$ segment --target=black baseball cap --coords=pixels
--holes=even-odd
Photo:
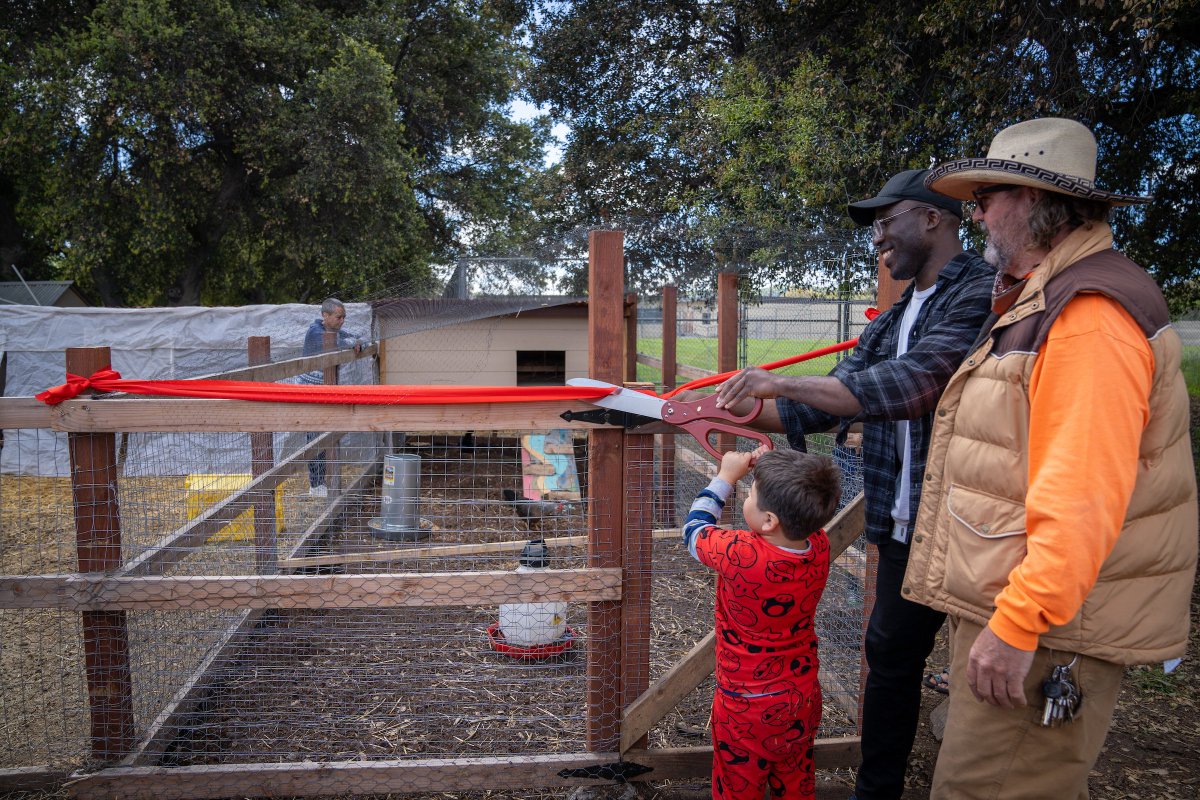
[[[848,204],[848,214],[857,225],[871,225],[875,218],[876,209],[894,204],[906,199],[923,202],[954,214],[961,219],[963,215],[962,202],[926,188],[924,180],[930,173],[929,169],[903,171],[889,179],[876,197]]]

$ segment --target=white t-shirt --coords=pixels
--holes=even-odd
[[[902,542],[907,542],[909,537],[908,525],[911,519],[910,501],[911,451],[910,425],[908,420],[895,421],[897,455],[902,465],[896,480],[893,506],[891,513],[895,523],[892,538]],[[933,295],[937,287],[936,283],[924,290],[915,290],[901,318],[897,339],[896,358],[903,356],[908,351],[908,340],[924,302]]]

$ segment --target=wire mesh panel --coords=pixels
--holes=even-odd
[[[684,551],[676,529],[690,501],[712,473],[712,460],[685,436],[667,457],[664,438],[620,431],[493,430],[448,411],[444,429],[405,429],[401,411],[378,432],[338,432],[334,414],[316,431],[272,431],[256,413],[228,420],[228,432],[194,416],[212,407],[196,402],[128,431],[69,434],[24,429],[9,436],[47,464],[0,475],[0,575],[43,576],[44,607],[0,610],[3,731],[0,766],[111,767],[115,764],[171,768],[524,757],[529,765],[552,754],[612,753],[622,732],[622,712],[711,631],[714,579]],[[545,383],[547,374],[578,374],[586,363],[587,346],[565,345],[558,328],[579,311],[561,297],[539,318],[524,297],[492,302],[486,312],[441,299],[418,318],[412,304],[377,305],[379,329],[390,326],[393,380],[406,375],[395,344],[419,335],[431,354],[450,339],[438,326],[447,313],[472,329],[455,334],[454,382],[495,382],[500,342],[512,338],[516,382]],[[838,561],[819,622],[827,702],[822,736],[853,732],[855,685],[863,570],[854,556]],[[649,747],[707,745],[711,677],[648,731]],[[710,370],[717,360],[702,323],[690,329],[698,349],[679,360]],[[495,320],[508,311],[533,318],[536,342]],[[342,365],[342,383],[373,383],[373,372],[366,361]],[[852,476],[854,454],[815,437],[810,443],[845,458],[843,474]],[[784,339],[774,318],[759,338]],[[740,503],[730,503],[730,524],[740,524]]]
[[[867,579],[866,543],[860,538],[833,561],[816,622],[820,643],[821,679],[825,700],[821,736],[853,735],[857,730],[864,604],[870,608],[872,587]],[[739,367],[775,362],[857,337],[866,323],[867,299],[847,296],[831,299],[773,297],[739,307],[738,345]],[[679,298],[674,325],[664,325],[659,297],[647,297],[638,307],[638,350],[654,359],[662,355],[664,330],[674,330],[679,373],[675,385],[717,370],[718,327],[712,298]],[[711,630],[715,578],[688,556],[680,542],[662,541],[655,546],[654,587],[690,604],[691,625],[655,619],[655,630],[669,630],[685,639],[672,648],[677,657]],[[659,437],[654,522],[665,529],[680,525],[693,498],[716,475],[716,462],[687,435]],[[863,491],[860,437],[852,433],[839,445],[833,433],[806,436],[807,450],[832,457],[843,479],[839,511]],[[652,733],[662,744],[681,745],[689,737],[699,738],[707,721],[713,682],[711,677]],[[776,369],[782,375],[825,375],[845,353],[834,353]],[[741,487],[726,507],[724,525],[743,526],[740,511],[747,487]],[[641,360],[637,377],[662,384],[663,374],[657,365]],[[657,671],[669,667],[671,659],[654,656]],[[750,450],[756,443],[739,438],[736,447]],[[788,447],[785,436],[774,435],[775,447]],[[656,593],[655,612],[661,607]]]
[[[121,611],[133,731],[121,748],[142,765],[184,765],[303,760],[383,759],[580,752],[586,749],[588,604],[555,600],[537,575],[587,566],[587,438],[569,436],[558,446],[577,483],[564,500],[529,496],[534,481],[547,478],[521,443],[544,432],[408,432],[401,447],[339,448],[340,461],[327,460],[352,488],[322,497],[310,495],[301,459],[274,490],[272,569],[264,570],[263,549],[240,481],[220,483],[211,454],[245,441],[244,434],[213,434],[214,449],[196,448],[194,436],[159,434],[135,476],[118,478],[122,564],[108,574],[201,580],[176,588],[171,609]],[[86,666],[80,654],[79,613],[17,609],[3,613],[5,683],[20,689],[4,692],[5,765],[51,763],[65,767],[96,763],[88,744]],[[318,608],[251,608],[220,600],[220,580],[263,574],[403,577],[440,574],[437,599],[411,607],[388,601],[379,607],[331,593],[304,603]],[[29,546],[6,548],[8,574],[48,567],[73,572],[74,522],[59,519],[52,545],[45,529]],[[381,462],[398,455],[418,461],[415,524],[404,530],[383,525],[388,497]],[[47,489],[42,478],[4,476],[5,499],[34,499],[71,508],[70,484]],[[532,577],[527,602],[481,603],[491,575],[520,573]],[[207,528],[196,528],[214,506],[240,502]]]
[[[652,573],[653,637],[649,647],[653,678],[658,679],[713,629],[713,604],[716,582],[715,574],[695,561],[685,549],[679,527],[696,495],[716,474],[717,463],[686,436],[675,436],[674,485],[655,484],[655,516],[658,531],[627,531],[626,535],[652,535],[655,540]],[[818,610],[816,629],[820,643],[821,677],[825,706],[820,737],[855,735],[857,725],[863,606],[865,588],[865,557],[861,539],[832,561],[829,579]],[[652,732],[652,743],[661,746],[686,746],[705,739],[714,681],[710,677]],[[733,528],[746,528],[740,509],[750,486],[744,481],[726,505],[721,525]],[[809,451],[828,454],[832,436],[810,436]],[[653,451],[639,452],[639,457],[659,459],[662,453],[661,445]],[[842,465],[843,476],[853,488],[855,477]],[[775,447],[788,447],[782,436],[775,436]],[[626,657],[636,661],[638,653],[626,653]],[[664,501],[666,497],[675,498],[668,508]]]

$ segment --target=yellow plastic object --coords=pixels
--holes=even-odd
[[[205,510],[248,484],[253,476],[249,474],[215,474],[193,473],[186,477],[186,506],[188,519],[194,519]],[[207,542],[248,541],[254,538],[254,511],[251,507],[245,511],[210,537]],[[276,532],[282,531],[284,515],[281,487],[275,489]]]

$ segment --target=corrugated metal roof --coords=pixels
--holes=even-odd
[[[586,307],[586,298],[559,296],[491,296],[471,299],[439,298],[402,298],[374,301],[372,305],[384,336],[392,336],[453,325],[476,320],[534,312],[551,308],[569,306]]]
[[[51,306],[57,305],[62,297],[72,290],[73,281],[10,281],[0,283],[0,304],[13,304]]]

